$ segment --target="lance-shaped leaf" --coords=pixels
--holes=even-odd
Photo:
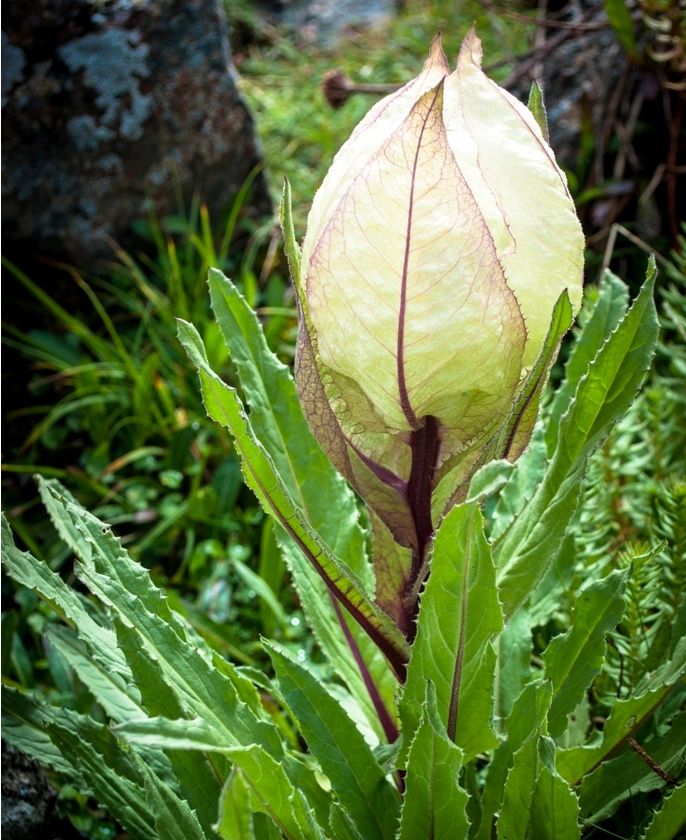
[[[501,813],[502,826],[497,829],[505,832],[505,826],[513,826],[507,830],[515,838],[518,831],[525,830],[528,811],[537,771],[537,741],[543,727],[550,704],[552,689],[550,682],[528,684],[520,695],[506,723],[506,740],[502,741],[494,753],[489,765],[481,800],[481,817],[478,829],[473,835],[476,840],[492,840],[493,826],[497,814]],[[509,788],[508,796],[512,802],[522,802],[521,806],[510,805],[501,808],[507,781]],[[518,759],[517,752],[523,749]]]
[[[268,454],[256,439],[235,391],[227,386],[209,367],[199,335],[193,326],[179,321],[179,338],[199,371],[205,405],[210,415],[230,430],[242,459],[246,480],[266,509],[284,529],[307,557],[325,581],[331,592],[361,625],[388,659],[400,677],[403,675],[408,655],[407,643],[393,623],[370,599],[363,586],[346,566],[332,552],[308,523],[288,492]]]
[[[663,664],[660,668],[637,686],[632,697],[616,701],[604,725],[601,743],[590,746],[581,746],[558,751],[558,767],[562,776],[570,783],[576,783],[614,753],[626,738],[633,737],[667,697],[686,672],[686,638],[682,638],[679,642],[672,660]]]
[[[65,709],[53,706],[34,696],[20,692],[4,685],[2,695],[3,711],[49,737],[53,746],[61,755],[65,764],[73,768],[68,777],[85,793],[92,795],[109,810],[116,819],[135,836],[156,840],[152,816],[145,804],[141,777],[128,754],[106,726],[87,716]],[[53,769],[64,771],[61,762],[51,762],[49,754],[41,757]]]
[[[584,326],[576,338],[566,365],[564,380],[557,390],[546,420],[545,436],[549,457],[554,454],[561,418],[568,409],[580,381],[608,336],[617,326],[626,313],[628,306],[628,288],[620,279],[610,272],[606,270],[596,301]]]
[[[544,765],[537,780],[532,801],[530,823],[530,836],[545,838],[551,840],[579,840],[581,833],[578,817],[579,813],[579,804],[577,796],[562,778]]]
[[[679,836],[680,830],[686,827],[686,784],[682,784],[665,797],[660,811],[656,811],[650,823],[646,828],[640,840],[671,840]]]
[[[538,415],[541,398],[547,384],[550,369],[558,352],[561,340],[571,325],[573,318],[573,309],[566,289],[556,303],[553,311],[551,323],[540,353],[499,435],[500,440],[497,456],[507,458],[512,461],[516,461],[527,447],[532,436]]]
[[[11,530],[3,513],[2,518],[2,560],[7,573],[20,584],[34,591],[62,617],[77,629],[79,636],[86,643],[94,658],[101,666],[109,670],[113,679],[123,690],[126,684],[120,675],[130,678],[131,676],[123,656],[117,647],[115,634],[111,628],[99,624],[87,611],[75,590],[68,586],[59,575],[53,572],[46,563],[37,561],[30,553],[20,551],[16,548]]]
[[[329,778],[333,790],[361,833],[372,840],[390,840],[395,834],[399,809],[399,798],[358,729],[335,699],[330,696],[322,684],[306,669],[285,652],[270,645],[268,650],[278,678],[282,694],[297,722],[311,752],[319,762],[323,772]]]
[[[603,763],[592,773],[584,778],[580,787],[580,802],[582,814],[589,822],[594,823],[611,816],[623,801],[639,792],[647,792],[666,786],[666,781],[660,774],[655,772],[654,765],[658,765],[663,772],[678,780],[684,776],[686,752],[686,713],[681,712],[664,734],[646,739],[640,746],[650,758],[650,763],[635,751],[626,747],[621,755]]]
[[[213,754],[214,758],[232,755],[232,750],[241,750],[243,745],[236,746],[235,738],[232,743],[221,733],[201,718],[185,719],[170,719],[163,717],[141,719],[119,724],[114,730],[119,738],[141,750],[141,747],[163,749],[171,755],[184,752],[198,756],[201,752]],[[285,752],[275,757],[258,745],[247,744],[249,750],[257,762],[246,759],[245,774],[252,786],[252,768],[259,767],[266,761],[270,766],[277,764],[288,778],[288,784],[299,789],[321,822],[326,822],[330,800],[318,783],[312,770],[296,757]],[[216,811],[218,792],[213,801]],[[253,803],[256,807],[261,798]],[[263,772],[259,769],[258,776]]]
[[[104,666],[90,657],[85,644],[79,640],[74,632],[69,628],[50,622],[45,626],[45,637],[51,646],[60,653],[100,704],[107,715],[117,722],[132,718],[145,717],[145,713],[141,708],[140,703],[135,701],[124,688],[117,674],[110,668]]]
[[[323,840],[324,834],[315,821],[313,813],[302,792],[293,786],[281,763],[276,761],[258,746],[228,750],[228,754],[231,759],[242,771],[253,795],[288,840]]]
[[[492,728],[495,669],[495,655],[491,641],[502,628],[502,613],[495,584],[495,572],[488,544],[483,533],[483,519],[478,504],[472,503],[454,508],[444,520],[434,540],[430,577],[422,595],[416,640],[413,645],[407,681],[400,704],[400,714],[403,727],[405,755],[417,727],[427,679],[435,685],[439,715],[449,738],[464,750],[466,762],[480,752],[497,746],[498,741]]]
[[[580,836],[578,799],[567,783],[557,773],[555,765],[555,746],[551,739],[544,735],[536,734],[529,738],[515,754],[513,766],[509,773],[504,792],[502,809],[497,824],[498,840],[523,840],[527,838],[548,838],[552,840],[577,840]]]
[[[549,137],[547,115],[542,92],[538,83],[535,79],[531,87],[527,105],[533,116],[540,130],[544,140],[549,144]]]
[[[373,590],[374,582],[364,550],[364,536],[353,494],[331,464],[310,432],[302,412],[289,371],[270,351],[256,316],[233,284],[216,270],[210,270],[209,283],[214,310],[250,406],[250,423],[255,434],[270,456],[292,497],[298,503],[309,523],[332,549],[359,576],[368,592]],[[351,617],[344,618],[347,629],[340,627],[325,585],[307,559],[296,549],[290,549],[287,557],[306,616],[324,652],[346,682],[369,720],[381,736],[377,713],[353,653],[349,648],[346,635],[350,633],[389,715],[393,713],[393,697],[397,683],[382,654]],[[288,195],[284,195],[284,233],[292,272],[296,272],[300,253],[294,240]],[[332,505],[337,511],[337,517],[330,516]]]
[[[545,674],[553,683],[553,697],[548,719],[550,734],[557,739],[567,728],[567,717],[580,702],[595,676],[602,668],[607,648],[606,637],[621,620],[624,610],[624,592],[629,571],[625,571],[614,571],[604,578],[588,585],[577,597],[570,629],[566,633],[556,636],[548,646],[543,656],[545,663]]]
[[[463,751],[448,739],[436,707],[435,691],[432,684],[427,683],[427,700],[423,705],[422,717],[408,754],[405,792],[399,832],[396,840],[453,840],[457,837],[466,837],[469,826],[466,809],[469,794],[459,786],[459,773],[462,765]]]
[[[155,827],[158,837],[167,840],[207,840],[210,835],[206,835],[201,826],[195,813],[189,808],[188,804],[150,770],[142,759],[132,752],[132,757],[144,781],[146,800],[155,820]]]
[[[130,559],[108,527],[83,509],[69,504],[64,509],[82,536],[90,545],[90,561],[76,564],[76,573],[86,586],[116,613],[122,625],[138,635],[149,656],[158,662],[168,683],[174,687],[184,708],[202,717],[231,745],[258,743],[278,755],[282,752],[281,740],[275,727],[266,721],[258,719],[253,711],[239,697],[233,681],[214,667],[203,647],[196,647],[180,618],[169,609],[161,593],[151,582],[148,573]],[[130,596],[133,591],[137,592],[136,598]],[[152,613],[147,606],[157,610]]]
[[[526,685],[532,678],[531,658],[533,645],[529,613],[523,608],[518,610],[500,635],[495,645],[497,656],[495,707],[496,720],[502,724],[511,713],[515,702]]]
[[[507,775],[501,797],[501,806],[496,825],[498,840],[525,840],[528,834],[531,806],[539,768],[539,756],[538,751],[539,735],[535,734],[529,737],[513,754],[511,766]],[[482,817],[482,830],[478,836],[491,839],[492,835],[491,820],[493,815],[488,813],[488,823]]]
[[[557,552],[578,501],[578,491],[588,456],[603,439],[632,402],[650,364],[657,339],[658,325],[652,293],[656,274],[655,261],[651,258],[647,279],[629,312],[602,347],[577,387],[575,398],[561,421],[556,449],[543,480],[527,505],[494,547],[494,557],[498,566],[498,583],[506,617],[510,616],[527,597],[544,575]]]
[[[143,636],[115,617],[115,623],[119,646],[124,651],[135,681],[141,692],[142,702],[151,719],[158,715],[181,719],[187,725],[188,710],[174,681],[161,665],[158,656],[146,645]],[[203,827],[209,831],[216,817],[216,803],[220,792],[221,784],[217,777],[216,767],[210,764],[210,758],[201,753],[183,748],[177,749],[163,747],[171,763],[184,796],[196,813]],[[135,718],[129,718],[129,723]]]
[[[222,791],[219,804],[219,817],[214,829],[223,840],[255,840],[254,825],[250,791],[240,770],[235,768],[227,780]]]

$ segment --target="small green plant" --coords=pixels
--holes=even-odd
[[[545,380],[571,316],[579,272],[574,257],[579,237],[567,213],[571,202],[534,118],[481,79],[475,35],[469,33],[458,69],[451,78],[436,45],[424,74],[400,96],[381,104],[351,141],[324,184],[302,254],[295,240],[287,187],[282,211],[286,246],[299,297],[301,326],[295,372],[303,407],[288,369],[271,350],[251,305],[219,270],[208,272],[212,307],[241,389],[231,386],[215,371],[198,328],[179,318],[179,339],[198,372],[206,412],[231,435],[247,483],[269,516],[309,626],[334,673],[313,665],[298,644],[263,640],[269,671],[227,662],[175,609],[107,526],[52,479],[39,480],[41,498],[63,540],[77,558],[73,573],[92,595],[88,599],[28,553],[18,551],[5,524],[2,557],[9,575],[43,599],[63,621],[45,620],[45,637],[87,688],[91,714],[4,682],[4,737],[100,801],[134,837],[168,840],[270,840],[572,839],[611,829],[620,812],[632,836],[675,837],[684,825],[686,736],[686,597],[683,592],[681,460],[635,426],[642,417],[653,434],[672,433],[676,412],[654,421],[663,397],[636,396],[653,359],[660,329],[653,299],[655,264],[651,258],[645,284],[630,306],[627,287],[610,272],[586,300],[561,385],[544,400]],[[515,254],[507,264],[524,313],[527,284],[550,284],[540,310],[530,314],[531,330],[501,330],[518,377],[501,379],[507,401],[492,383],[498,374],[483,360],[487,396],[462,402],[426,392],[432,381],[448,388],[440,364],[432,380],[406,380],[397,318],[386,334],[369,314],[368,296],[383,292],[375,307],[413,301],[415,330],[424,323],[420,291],[428,273],[407,268],[426,258],[449,292],[488,269],[492,290],[504,265],[492,242],[513,203],[528,217],[512,219],[510,235],[542,212],[568,249],[559,274],[551,279],[532,261],[529,277]],[[536,181],[527,194],[500,180],[499,144],[492,133],[479,135],[477,172],[489,189],[439,192],[457,172],[447,134],[440,95],[456,85],[466,126],[490,96],[484,119],[496,119],[502,106],[511,156],[526,158]],[[372,353],[358,355],[359,382],[345,372],[320,299],[342,312],[326,284],[340,281],[357,324],[397,351],[395,368]],[[423,334],[439,361],[479,322],[470,344],[492,347],[502,309],[494,292],[469,299],[454,316],[452,337],[442,322]],[[444,461],[459,468],[439,474],[439,458],[466,427],[475,404],[483,421]],[[365,509],[321,448],[340,461],[357,457],[365,469],[351,470]],[[371,246],[379,257],[363,266],[382,274],[385,285],[362,284],[355,256]],[[663,492],[644,490],[640,465],[670,475]],[[461,195],[460,228],[442,238],[454,195]],[[676,288],[668,292],[677,327],[683,323],[683,301]],[[369,364],[397,386],[371,390]],[[547,174],[554,176],[544,202],[537,194]],[[440,270],[473,253],[454,275]],[[389,164],[379,187],[371,171]],[[340,232],[350,245],[333,252]],[[619,477],[617,486],[605,481],[603,470]]]

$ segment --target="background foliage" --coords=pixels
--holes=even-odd
[[[288,585],[285,564],[272,527],[241,478],[238,457],[228,435],[208,419],[199,397],[196,373],[176,340],[175,316],[197,325],[213,368],[231,383],[236,373],[210,311],[206,285],[207,268],[216,266],[233,278],[264,324],[268,346],[285,362],[292,358],[295,326],[292,298],[272,221],[251,228],[240,212],[249,183],[222,220],[209,220],[199,201],[170,219],[141,221],[141,253],[122,254],[97,277],[85,276],[72,267],[44,269],[63,274],[79,293],[54,296],[16,267],[4,266],[16,280],[12,293],[28,316],[10,317],[3,336],[29,386],[6,416],[11,435],[3,457],[4,506],[19,542],[76,589],[87,610],[95,610],[76,582],[70,542],[55,534],[34,490],[33,472],[61,480],[83,506],[114,528],[133,558],[143,563],[207,647],[229,661],[271,674],[271,661],[258,641],[259,633],[282,642],[298,661],[308,661],[325,680],[334,677],[312,636],[306,633],[301,603]],[[671,650],[686,621],[677,601],[686,580],[686,351],[686,264],[676,251],[662,270],[659,295],[662,331],[658,355],[640,398],[593,458],[567,546],[570,558],[554,603],[540,603],[532,656],[536,662],[554,636],[567,630],[581,583],[633,565],[624,620],[610,635],[609,665],[596,679],[579,716],[578,738],[603,725],[613,698],[622,697]],[[401,82],[417,73],[432,35],[441,28],[448,56],[455,56],[463,31],[475,20],[492,61],[526,50],[528,26],[498,19],[477,4],[432,3],[408,6],[388,32],[349,39],[342,48],[326,50],[271,32],[245,9],[230,8],[239,44],[237,58],[245,93],[257,113],[270,179],[276,192],[287,174],[297,197],[296,227],[303,233],[308,204],[334,153],[370,105],[370,99],[355,96],[339,111],[329,110],[315,84],[325,71],[337,66],[361,81]],[[2,673],[6,685],[36,690],[37,701],[103,722],[110,713],[79,673],[80,659],[57,627],[53,610],[30,589],[3,576]],[[52,770],[51,776],[61,788],[62,807],[79,829],[95,838],[117,831],[115,818],[102,817],[96,791],[78,793],[72,769]],[[606,826],[621,837],[635,836],[660,794],[645,790],[619,808]],[[268,713],[293,742],[298,736],[276,704]],[[507,506],[507,497],[489,500],[485,513],[488,527],[497,506]],[[625,252],[637,263],[643,253],[633,245]],[[152,784],[140,766],[134,778]],[[564,350],[553,382],[561,380]],[[234,778],[236,801],[245,794]]]

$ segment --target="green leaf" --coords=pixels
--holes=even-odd
[[[520,696],[523,689],[532,677],[531,659],[533,644],[532,640],[530,618],[526,609],[520,607],[498,638],[495,646],[497,654],[496,689],[495,699],[496,703],[495,714],[496,720],[503,721],[509,717],[516,699]]]
[[[331,807],[330,824],[333,836],[337,840],[365,840],[353,823],[344,809],[334,801]]]
[[[686,784],[682,784],[669,795],[664,798],[661,809],[657,811],[642,836],[641,840],[672,840],[678,836],[680,830],[686,827]]]
[[[47,563],[36,560],[30,553],[20,551],[16,548],[11,530],[3,513],[2,518],[2,562],[8,574],[20,584],[34,591],[61,616],[76,628],[80,636],[87,644],[93,656],[101,666],[113,672],[113,678],[118,674],[130,679],[130,674],[123,656],[117,647],[115,634],[112,630],[97,623],[87,611],[77,593],[65,583],[59,575],[51,571]]]
[[[496,747],[499,743],[492,728],[495,669],[495,654],[491,641],[502,628],[502,615],[495,583],[495,573],[488,544],[483,533],[483,519],[478,504],[470,503],[455,508],[446,516],[437,533],[434,541],[430,575],[421,599],[416,640],[413,645],[407,681],[400,704],[405,755],[418,726],[427,679],[435,685],[440,716],[449,738],[464,751],[466,763],[480,752]]]
[[[548,840],[579,840],[581,832],[578,820],[579,810],[578,798],[565,781],[545,765],[541,770],[536,783],[531,805],[531,814],[529,826],[530,837]]]
[[[580,483],[583,477],[587,457],[601,442],[630,405],[650,365],[656,344],[659,326],[653,299],[653,290],[656,273],[654,257],[650,259],[647,280],[627,315],[603,345],[578,385],[574,399],[560,422],[560,430],[555,451],[544,477],[531,499],[494,547],[494,558],[498,567],[498,582],[506,619],[522,604],[544,575],[558,551],[578,501]]]
[[[112,816],[120,822],[124,828],[138,838],[159,838],[154,827],[153,815],[146,806],[142,787],[121,776],[111,767],[102,753],[72,730],[57,723],[45,722],[45,728],[53,742],[63,754],[69,755],[75,762],[77,769],[98,802],[105,806]],[[136,755],[131,752],[131,760],[135,761]],[[139,758],[138,763],[145,765]]]
[[[507,775],[501,799],[502,803],[496,825],[498,840],[524,840],[528,835],[530,812],[538,771],[538,735],[533,735],[527,739],[513,755],[512,765]],[[482,817],[482,830],[478,836],[491,839],[490,821],[486,822]]]
[[[489,765],[482,797],[482,815],[478,830],[471,835],[480,840],[491,840],[494,820],[497,813],[514,815],[518,812],[511,807],[501,808],[506,782],[509,778],[509,774],[514,773],[510,782],[511,790],[509,795],[515,799],[521,798],[521,794],[517,792],[521,786],[528,791],[527,808],[533,789],[535,778],[536,740],[544,725],[551,700],[552,688],[549,681],[527,685],[519,696],[506,722],[507,739],[498,746]],[[527,751],[523,752],[519,759],[515,759],[515,755],[529,739],[533,741],[533,755],[534,767],[531,785],[526,781],[530,762]],[[516,763],[517,771],[511,770]],[[521,825],[517,820],[515,827]],[[507,823],[508,818],[501,816]]]
[[[513,461],[517,460],[525,450],[532,436],[538,415],[541,398],[547,384],[550,368],[559,349],[561,339],[573,322],[573,309],[566,289],[561,294],[554,307],[549,328],[544,343],[536,361],[516,401],[500,434],[500,442],[498,448],[498,455]]]
[[[42,719],[35,724],[25,723],[11,713],[3,711],[2,718],[2,739],[39,763],[45,768],[49,768],[68,777],[76,788],[89,795],[93,795],[76,768],[75,764],[63,756],[59,748],[55,746],[49,736],[43,729]],[[3,688],[3,692],[8,689]]]
[[[89,656],[87,648],[69,628],[50,622],[45,626],[45,638],[65,659],[102,707],[106,714],[114,720],[119,721],[146,716],[139,703],[133,700],[118,674],[110,668],[105,667]]]
[[[434,840],[453,840],[458,837],[466,837],[469,826],[466,809],[469,794],[459,786],[459,775],[462,765],[463,751],[448,739],[444,732],[444,727],[437,710],[435,691],[432,684],[427,683],[427,699],[423,707],[423,714],[408,754],[405,792],[400,827],[396,840],[417,840],[422,837]]]
[[[628,307],[628,288],[620,279],[610,272],[606,271],[594,306],[583,328],[574,343],[565,367],[565,378],[557,390],[547,416],[545,427],[545,437],[548,454],[552,457],[557,442],[560,420],[569,407],[580,381],[587,371],[589,366],[607,338],[625,315]]]
[[[558,767],[562,776],[570,783],[576,783],[595,768],[629,737],[633,737],[670,693],[679,681],[683,681],[686,670],[686,638],[682,638],[671,661],[665,663],[655,672],[637,686],[632,697],[615,701],[603,728],[602,742],[589,746],[583,746],[558,751]]]
[[[333,790],[365,838],[394,838],[399,810],[398,794],[385,777],[370,748],[355,725],[338,703],[312,674],[284,651],[268,644],[267,648],[278,678],[282,694],[296,720],[311,752],[319,762],[323,772],[329,778]]]
[[[593,582],[580,592],[577,597],[570,628],[566,633],[557,636],[551,641],[543,655],[546,677],[552,680],[553,697],[548,719],[549,732],[555,739],[563,734],[567,726],[567,717],[579,703],[590,686],[595,675],[600,672],[604,662],[607,646],[605,639],[621,620],[624,609],[624,592],[630,568],[624,572],[616,570],[603,579]]]
[[[339,560],[308,523],[276,471],[272,460],[253,434],[251,426],[235,391],[227,386],[209,367],[199,334],[192,325],[179,321],[179,338],[199,372],[205,405],[210,415],[230,430],[241,458],[247,482],[265,508],[285,530],[321,575],[332,593],[356,619],[391,662],[399,676],[404,675],[405,663],[409,657],[409,649],[404,637],[393,623],[374,603],[366,593],[363,585],[344,563]]]
[[[568,533],[563,540],[559,550],[545,575],[531,595],[527,603],[531,627],[543,627],[553,618],[567,598],[571,599],[573,593],[572,586],[577,558],[577,549],[573,533]]]
[[[143,704],[150,716],[163,715],[169,718],[185,718],[186,709],[170,680],[165,674],[156,656],[149,651],[140,635],[115,617],[115,623],[120,647],[124,651],[135,681],[141,692]],[[195,751],[180,748],[165,750],[171,763],[182,793],[196,813],[204,829],[209,832],[216,817],[216,805],[222,785],[217,777],[216,769],[210,764],[210,758]]]
[[[282,765],[257,746],[231,749],[228,754],[232,760],[242,771],[253,795],[288,840],[309,840],[314,837],[324,837],[321,829],[317,830],[312,811],[302,791],[294,787]]]
[[[527,106],[533,115],[540,129],[546,143],[549,143],[549,134],[548,129],[547,114],[543,99],[543,94],[538,83],[535,79],[531,87]]]
[[[612,26],[616,32],[621,44],[631,56],[637,56],[637,48],[633,22],[629,8],[624,0],[604,0],[605,9],[609,20]]]
[[[146,656],[158,662],[167,685],[172,686],[185,710],[204,719],[229,746],[258,743],[277,756],[282,752],[280,736],[272,724],[258,719],[250,707],[239,697],[235,685],[244,681],[253,693],[252,684],[237,674],[229,663],[224,663],[223,670],[231,672],[231,679],[214,667],[211,656],[203,644],[199,644],[179,616],[170,610],[161,591],[154,586],[147,571],[131,560],[109,528],[83,509],[67,504],[65,512],[90,547],[91,561],[78,563],[75,568],[77,575],[99,599],[112,608],[123,628],[139,637]]]
[[[154,816],[156,832],[159,840],[207,840],[208,836],[203,830],[195,814],[184,800],[178,797],[176,793],[150,770],[142,759],[132,753],[136,765],[144,780],[146,801]]]
[[[223,840],[255,840],[254,825],[252,811],[250,791],[240,770],[236,767],[227,779],[221,794],[219,805],[219,818],[214,827],[215,830]]]
[[[595,823],[612,815],[622,802],[639,792],[647,792],[663,787],[665,782],[640,755],[627,746],[622,754],[601,764],[594,772],[584,778],[580,787],[580,803],[583,816],[591,823]],[[664,735],[655,735],[642,743],[641,747],[664,771],[676,778],[683,774],[686,755],[686,713],[681,713]]]
[[[255,436],[268,453],[291,496],[304,513],[310,525],[358,577],[368,592],[374,591],[373,575],[364,551],[365,539],[354,495],[328,459],[311,433],[302,411],[289,370],[270,352],[257,317],[233,284],[218,271],[210,270],[209,283],[213,307],[250,408],[250,423]],[[346,627],[342,628],[327,587],[309,561],[292,544],[285,552],[306,616],[323,650],[347,684],[379,736],[384,737],[378,717],[358,665],[346,639],[346,633],[351,635],[389,714],[393,714],[397,681],[377,647],[350,616],[345,616]],[[284,235],[293,250],[289,258],[292,265],[297,246],[285,218]],[[291,542],[279,528],[279,542]],[[338,516],[329,515],[333,505]]]

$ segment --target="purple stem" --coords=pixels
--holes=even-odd
[[[369,672],[367,665],[362,656],[356,641],[351,632],[345,620],[337,600],[331,594],[331,599],[339,622],[360,672],[363,680],[378,716],[383,729],[389,743],[393,743],[399,736],[399,732],[380,695],[378,689]]]

